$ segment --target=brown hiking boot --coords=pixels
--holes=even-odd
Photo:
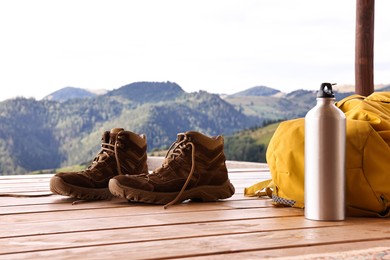
[[[117,175],[126,174],[133,174],[148,173],[147,164],[147,158],[146,149],[147,151],[146,139],[144,135],[138,135],[129,131],[125,131],[121,128],[115,128],[110,131],[106,131],[102,137],[101,150],[95,158],[90,166],[86,170],[79,172],[61,172],[54,175],[50,181],[50,188],[52,192],[61,195],[69,196],[75,198],[87,200],[100,199],[107,199],[113,197],[108,188],[109,180]]]
[[[165,208],[177,202],[181,202],[188,199],[206,201],[214,201],[231,197],[235,191],[234,186],[229,182],[223,149],[224,144],[222,136],[212,137],[211,138],[197,132],[192,131],[179,134],[176,140],[168,151],[163,165],[148,175],[144,174],[138,175],[117,176],[110,180],[109,185],[109,189],[114,195],[128,199],[130,201],[136,201],[157,204],[166,204]]]

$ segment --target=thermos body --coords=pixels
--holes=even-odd
[[[346,145],[346,121],[344,113],[334,105],[334,97],[317,97],[317,105],[306,114],[305,121],[305,218],[315,220],[345,220],[345,191],[346,187],[345,168],[345,163],[346,157],[345,153]]]

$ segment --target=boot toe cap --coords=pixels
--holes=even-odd
[[[107,182],[97,183],[99,182],[93,182],[88,178],[81,174],[77,174],[72,172],[61,172],[54,175],[57,177],[62,179],[62,181],[68,184],[75,186],[89,188],[106,188],[108,184],[108,180]]]
[[[153,185],[152,185],[148,182],[148,178],[147,175],[142,174],[140,175],[122,175],[114,177],[119,183],[122,186],[129,187],[135,189],[143,190],[148,191],[153,191]]]

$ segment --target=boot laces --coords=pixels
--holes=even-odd
[[[107,143],[101,143],[101,149],[97,155],[95,157],[91,164],[87,169],[91,169],[95,167],[96,165],[105,160],[109,157],[111,153],[115,153],[115,150],[110,148],[110,147],[114,148],[114,145]]]
[[[125,167],[121,165],[121,163],[118,154],[118,150],[117,150],[120,145],[118,141],[116,140],[114,144],[102,142],[101,145],[101,149],[100,151],[97,155],[92,162],[92,163],[87,169],[87,170],[91,170],[93,168],[98,164],[110,157],[111,154],[113,154],[115,158],[118,172],[118,175],[122,175],[122,167],[126,168]]]
[[[164,204],[164,209],[166,209],[170,206],[177,203],[180,198],[188,185],[191,179],[194,172],[195,166],[195,146],[191,140],[185,134],[184,137],[181,141],[177,141],[170,146],[167,153],[166,158],[162,166],[164,168],[168,167],[170,161],[174,160],[177,157],[179,157],[184,154],[184,150],[187,149],[191,148],[191,168],[188,176],[185,182],[180,191],[174,199],[170,202],[165,205]]]

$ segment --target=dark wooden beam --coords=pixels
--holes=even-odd
[[[360,95],[367,96],[374,92],[374,77],[373,73],[374,63],[374,18],[375,0],[356,0],[356,30],[355,63],[355,92]]]

